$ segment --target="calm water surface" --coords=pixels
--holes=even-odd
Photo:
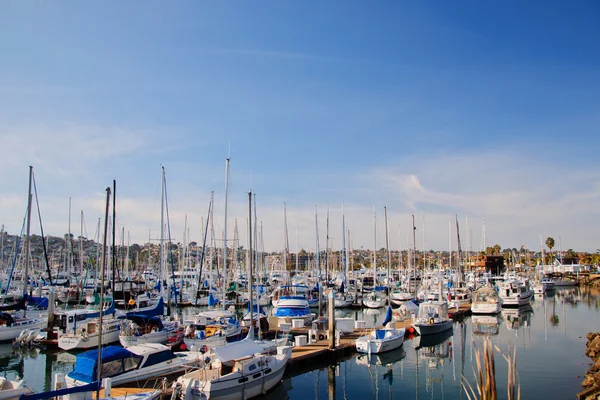
[[[454,324],[454,329],[444,336],[425,339],[417,337],[406,341],[401,349],[378,356],[356,356],[330,366],[322,366],[312,371],[301,371],[295,376],[289,376],[263,399],[392,399],[467,399],[461,387],[461,377],[475,386],[476,350],[481,347],[486,336],[506,355],[515,351],[522,399],[570,399],[581,389],[582,377],[590,362],[584,354],[587,332],[600,331],[600,292],[575,288],[558,290],[554,296],[535,299],[530,309],[506,310],[496,317],[470,317]],[[27,386],[37,391],[49,390],[53,373],[59,372],[68,373],[73,369],[75,356],[68,353],[47,353],[38,349],[14,351],[11,345],[0,345],[0,375],[10,379],[24,378]],[[365,320],[368,326],[382,324],[385,312],[381,310],[347,311],[337,310],[335,315]],[[507,364],[503,357],[496,351],[495,358],[497,384],[500,398],[506,398]]]

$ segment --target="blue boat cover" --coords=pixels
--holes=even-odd
[[[307,308],[279,308],[275,311],[274,316],[279,317],[303,317],[309,315],[310,315],[310,310],[307,306]]]
[[[380,339],[378,340],[384,339],[386,331],[384,330],[377,330],[375,331],[376,335],[376,339]]]
[[[81,353],[76,356],[76,360],[75,369],[67,375],[76,380],[89,383],[95,381],[97,372],[96,367],[98,356],[98,348]],[[120,360],[132,357],[140,357],[119,346],[109,346],[102,349],[102,363],[107,363],[113,361]]]
[[[33,304],[36,308],[41,309],[47,309],[48,307],[48,298],[46,297],[42,297],[28,296],[28,301]]]
[[[97,391],[101,389],[101,383],[97,381],[85,385],[68,388],[65,388],[57,390],[38,393],[24,394],[19,397],[19,400],[37,400],[48,399],[75,393],[81,393]]]

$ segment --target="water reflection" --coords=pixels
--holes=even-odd
[[[531,327],[531,318],[533,314],[533,309],[531,305],[528,305],[517,308],[504,308],[501,313],[506,325],[509,330],[517,330],[522,327]]]
[[[400,361],[406,357],[406,352],[403,345],[395,350],[382,353],[378,354],[361,354],[357,356],[356,361],[357,365],[366,365],[389,366],[394,364]]]
[[[490,336],[499,334],[501,322],[502,320],[499,315],[472,315],[472,328],[473,334],[478,335],[483,335]]]

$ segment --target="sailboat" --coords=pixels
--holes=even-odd
[[[84,373],[89,374],[93,372],[96,379],[89,383],[73,388],[68,388],[65,375],[61,373],[55,375],[54,387],[53,391],[30,395],[24,395],[19,398],[22,400],[28,399],[35,400],[53,398],[60,398],[64,400],[90,400],[94,398],[97,400],[101,399],[124,400],[153,400],[158,398],[163,392],[159,390],[153,390],[137,393],[128,393],[120,397],[111,397],[110,393],[112,385],[112,381],[110,377],[105,377],[112,373],[118,365],[115,363],[104,368],[102,354],[102,333],[100,331],[97,355],[96,361],[92,361],[89,357],[82,361]],[[106,248],[107,224],[110,193],[110,188],[107,188],[107,192],[105,222],[103,245],[103,251],[101,273],[101,287],[100,296],[103,297],[104,293],[104,275],[106,264]],[[99,328],[102,332],[102,312],[99,316],[100,321]],[[127,368],[125,362],[122,362],[120,368],[123,369]],[[100,390],[104,388],[104,396],[100,397]],[[95,368],[90,371],[91,365],[95,365]]]
[[[373,279],[374,285],[373,290],[366,294],[363,294],[363,298],[362,302],[365,307],[374,309],[381,308],[385,306],[387,300],[384,296],[382,292],[378,290],[377,281],[377,264],[376,229],[376,215],[374,211],[374,220],[373,227],[374,241],[373,260],[372,267]]]
[[[0,342],[5,341],[11,341],[15,339],[20,335],[22,331],[27,329],[32,330],[45,328],[47,325],[47,319],[38,317],[27,317],[26,312],[26,308],[22,308],[22,312],[0,312]],[[33,166],[29,166],[29,177],[28,200],[26,224],[25,255],[25,262],[22,295],[21,301],[17,303],[24,306],[27,299],[29,276],[28,272],[30,260],[30,233],[32,194]],[[2,310],[7,311],[14,308],[5,306]]]
[[[397,329],[392,327],[392,311],[391,306],[388,306],[385,319],[383,324],[385,328],[381,329],[375,329],[367,335],[359,337],[356,342],[356,350],[361,353],[375,354],[393,350],[398,348],[403,344],[405,333],[405,329],[403,328]]]

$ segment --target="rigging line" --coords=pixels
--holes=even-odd
[[[44,238],[43,224],[42,223],[41,214],[37,189],[35,178],[35,176],[32,171],[32,178],[34,191],[36,200],[36,204],[40,226],[43,246],[44,256],[46,263],[47,271],[51,287],[53,285],[51,271],[49,262],[48,257],[46,242]]]
[[[27,215],[27,209],[26,211],[26,215],[23,220],[23,223],[21,231],[19,237],[17,241],[11,269],[9,275],[6,289],[5,293],[7,293],[8,294],[10,287],[14,270],[15,267],[18,259],[18,255],[22,238],[23,234],[24,229],[25,231],[25,226]],[[5,300],[4,298],[1,303],[4,304]]]
[[[169,255],[171,266],[171,273],[172,271],[171,277],[173,284],[173,289],[177,291],[174,270],[174,264],[173,253],[171,243],[172,243],[171,239],[170,222],[168,202],[167,193],[166,180],[166,176],[163,175],[164,187],[164,191],[165,205],[167,221],[167,231],[169,247]],[[175,308],[178,309],[177,299],[177,295],[174,296],[175,302]],[[166,300],[170,302],[170,298]],[[183,288],[180,289],[183,290]]]

